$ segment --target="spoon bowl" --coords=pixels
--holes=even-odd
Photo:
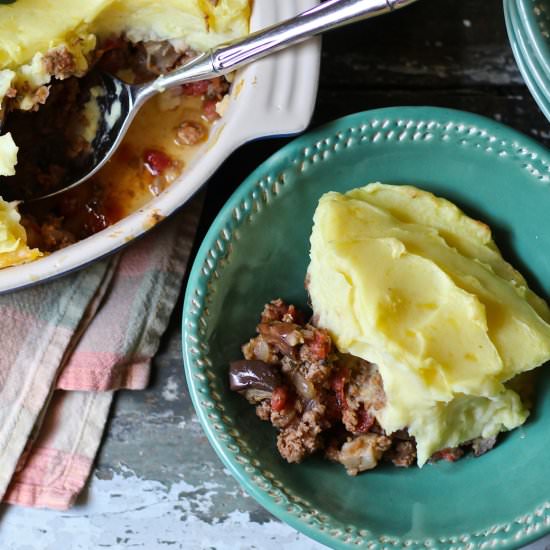
[[[90,81],[89,86],[93,86],[95,99],[99,110],[98,128],[91,144],[91,152],[84,157],[83,161],[77,164],[69,173],[59,188],[38,197],[34,197],[31,201],[53,197],[77,186],[94,176],[112,156],[120,144],[131,122],[137,113],[137,109],[134,109],[136,87],[123,81],[108,73],[97,71],[87,77]]]

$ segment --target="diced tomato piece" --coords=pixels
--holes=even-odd
[[[284,386],[277,386],[272,393],[271,402],[271,406],[272,410],[276,412],[280,412],[284,410],[287,406],[289,401],[289,394],[288,389]]]
[[[150,173],[154,176],[160,175],[168,168],[169,168],[172,162],[170,158],[164,152],[157,150],[153,149],[149,149],[144,152],[144,162],[146,167]]]
[[[315,330],[314,335],[314,339],[310,346],[311,351],[313,356],[318,360],[323,360],[327,358],[330,352],[331,348],[331,343],[330,336],[325,331],[319,330]]]
[[[375,422],[375,418],[369,414],[370,413],[363,408],[361,408],[358,412],[359,421],[355,429],[357,433],[366,433],[370,431]]]
[[[345,395],[345,385],[349,377],[349,370],[345,367],[341,367],[334,375],[331,381],[331,389],[335,392],[337,403],[341,410],[346,409],[347,407],[347,403]]]
[[[220,118],[220,117],[216,110],[216,104],[217,104],[216,100],[207,99],[203,103],[203,115],[208,121],[212,122]]]
[[[462,457],[463,453],[460,449],[456,448],[445,448],[435,453],[431,458],[437,460],[443,459],[449,462],[454,462],[458,460],[458,459]]]
[[[183,95],[194,96],[201,96],[205,94],[208,90],[209,84],[209,80],[204,80],[202,81],[194,82],[182,85],[181,87]]]

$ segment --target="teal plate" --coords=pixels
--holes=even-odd
[[[382,467],[354,478],[347,476],[342,467],[316,457],[294,466],[283,461],[276,451],[274,430],[255,416],[253,408],[227,388],[228,361],[240,358],[240,345],[252,336],[263,304],[277,296],[305,306],[304,283],[313,213],[320,195],[330,190],[343,191],[375,181],[418,186],[454,201],[469,214],[489,223],[506,258],[520,268],[536,291],[550,297],[550,154],[535,142],[502,125],[476,115],[449,110],[425,107],[384,109],[355,114],[333,122],[288,144],[253,172],[228,201],[206,235],[193,266],[185,298],[183,322],[184,362],[190,393],[202,426],[218,455],[244,488],[273,514],[314,539],[334,548],[439,548],[452,549],[514,548],[550,533],[550,369],[542,370],[535,412],[524,426],[507,435],[495,449],[482,457],[407,469]]]
[[[516,6],[518,14],[520,18],[519,23],[523,28],[530,44],[547,78],[550,78],[550,0],[516,0]]]
[[[550,121],[550,36],[547,31],[550,24],[550,0],[504,0],[504,11],[507,30],[509,39],[516,62],[529,90],[546,118]]]
[[[526,29],[520,24],[516,23],[521,20],[516,4],[510,3],[506,5],[505,15],[509,37],[516,62],[531,94],[539,107],[548,120],[550,120],[550,81],[548,81],[545,73],[533,48],[533,43],[526,34]]]

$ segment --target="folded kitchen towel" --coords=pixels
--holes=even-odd
[[[0,328],[2,347],[0,355],[0,495],[4,502],[32,506],[65,509],[71,506],[87,480],[102,437],[114,391],[118,389],[142,389],[148,384],[150,364],[180,292],[202,205],[202,197],[197,197],[184,209],[160,227],[119,254],[56,281],[0,297]]]

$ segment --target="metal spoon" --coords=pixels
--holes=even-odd
[[[104,91],[97,98],[103,118],[93,141],[90,159],[80,171],[73,171],[67,179],[67,184],[51,193],[33,197],[32,201],[51,197],[81,184],[98,172],[112,156],[121,142],[137,112],[149,98],[167,89],[187,83],[208,79],[227,74],[251,62],[329,30],[361,20],[377,16],[411,4],[417,0],[328,0],[318,6],[284,22],[251,34],[244,38],[218,47],[195,58],[178,69],[151,82],[139,85],[128,84],[107,73],[96,75],[95,85],[100,85]]]

